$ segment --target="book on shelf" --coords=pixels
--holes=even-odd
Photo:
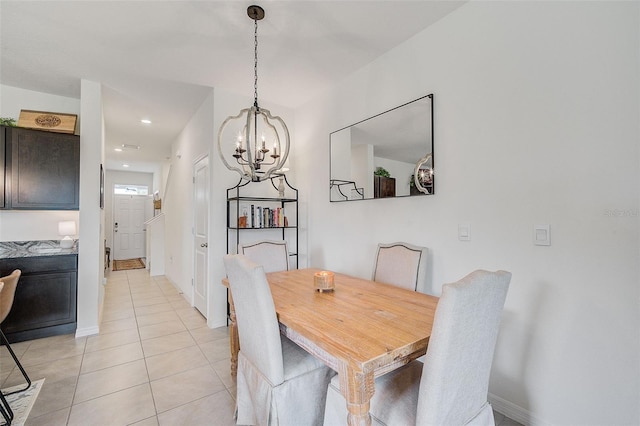
[[[281,207],[272,207],[260,206],[253,204],[243,207],[243,215],[247,217],[242,221],[246,221],[246,225],[242,226],[240,224],[240,216],[238,216],[238,227],[255,228],[280,228],[289,226],[285,213],[285,209]]]

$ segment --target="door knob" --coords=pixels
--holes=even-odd
[[[208,243],[203,243],[202,242],[201,247],[208,247]]]

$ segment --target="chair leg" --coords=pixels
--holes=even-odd
[[[16,356],[2,330],[0,328],[0,339],[7,348],[14,361],[21,372],[23,376],[27,383],[26,387],[22,388],[12,392],[5,394],[5,396],[13,394],[27,390],[31,385],[31,381],[23,367]]]
[[[0,391],[0,413],[5,420],[5,425],[10,426],[14,418],[14,414],[7,400],[6,400],[4,395]]]

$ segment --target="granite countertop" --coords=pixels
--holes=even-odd
[[[72,248],[60,248],[60,240],[42,240],[40,241],[3,242],[0,242],[0,259],[30,257],[78,254],[78,242],[76,239]]]

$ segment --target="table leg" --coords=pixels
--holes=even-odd
[[[369,413],[370,405],[370,400],[374,393],[374,376],[372,372],[367,374],[356,372],[346,366],[339,367],[340,387],[343,391],[343,395],[345,398],[348,412],[347,423],[350,426],[371,426],[371,418]]]
[[[235,309],[232,297],[231,292],[228,293],[230,320],[230,343],[231,365],[231,373],[234,378],[237,374],[238,356],[239,349],[240,349],[238,332],[236,318]]]

